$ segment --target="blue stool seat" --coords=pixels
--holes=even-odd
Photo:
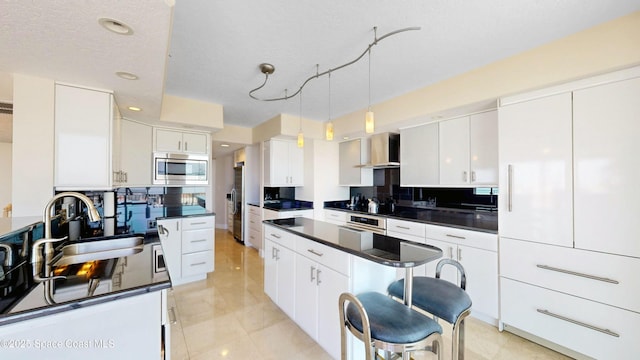
[[[431,319],[394,300],[389,297],[379,293],[373,292],[368,292],[357,296],[369,316],[371,336],[372,338],[391,343],[413,343],[421,340],[436,332],[442,334],[442,330],[441,326]],[[363,332],[363,327],[360,314],[357,308],[352,302],[347,305],[346,314],[347,319],[358,331]]]
[[[458,320],[459,316],[472,306],[472,302],[468,294],[461,288],[445,280],[428,277],[413,277],[413,291],[412,302],[414,306],[448,322],[454,325]],[[404,292],[404,278],[392,283],[388,288],[389,295],[402,299]]]

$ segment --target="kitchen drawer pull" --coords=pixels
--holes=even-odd
[[[544,309],[537,309],[537,312],[549,316],[565,321],[584,327],[615,337],[620,337],[620,335],[608,329],[605,329],[598,327],[579,321],[560,315],[556,314]]]
[[[605,282],[613,284],[618,284],[620,283],[616,280],[611,279],[582,273],[576,272],[569,270],[553,267],[545,265],[537,264],[536,266],[539,268],[547,270],[559,272],[571,275],[587,278],[594,280]]]
[[[396,225],[396,227],[402,229],[409,230],[412,228],[405,226]]]
[[[464,239],[462,240],[466,239],[466,237],[455,235],[450,234],[446,234],[447,237],[455,238],[460,239]]]
[[[476,181],[476,173],[477,172],[473,171],[471,173],[471,181],[474,182]]]
[[[312,249],[308,249],[307,251],[317,256],[321,256],[319,257],[323,256],[323,253],[317,252],[316,251]]]
[[[463,171],[463,182],[467,182],[468,180],[468,175],[467,171]]]
[[[312,266],[311,268],[310,266],[310,282],[314,282],[316,280],[314,276],[314,273],[316,269]]]
[[[319,268],[316,273],[316,284],[319,285],[323,282],[320,279],[320,275],[321,271]]]
[[[169,310],[169,319],[171,324],[175,324],[177,323],[177,319],[175,313],[174,307],[171,307]]]
[[[204,242],[208,240],[206,239],[200,239],[198,240],[191,240],[191,243],[202,242]]]
[[[206,222],[193,222],[189,225],[202,225],[206,224]]]
[[[507,208],[508,212],[512,212],[512,194],[513,174],[513,167],[510,163],[507,170],[508,174],[508,186],[507,195],[508,201]]]
[[[273,233],[269,234],[275,238],[280,239],[281,237],[282,236]]]
[[[198,266],[206,264],[207,263],[203,261],[204,262],[193,263],[189,265],[191,266]]]

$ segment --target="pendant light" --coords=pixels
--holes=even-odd
[[[368,109],[365,115],[365,131],[368,135],[374,133],[374,114],[371,109],[371,48],[369,48],[368,53],[369,61],[369,65],[368,98],[369,99],[368,104]],[[374,32],[376,29],[374,26]]]
[[[299,132],[297,136],[297,146],[301,149],[304,145],[304,136],[302,130],[302,92],[300,92],[300,108],[299,127]]]
[[[331,72],[328,73],[329,93],[329,114],[328,121],[326,125],[326,127],[325,136],[327,141],[332,141],[334,136],[334,133],[333,124],[331,120]]]

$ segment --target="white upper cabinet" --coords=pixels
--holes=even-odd
[[[339,143],[339,185],[346,186],[373,186],[373,172],[372,168],[367,168],[361,167],[369,162],[369,153],[366,139],[354,139]]]
[[[112,108],[113,98],[112,93],[58,84],[55,87],[55,169],[54,186],[59,189],[107,189],[112,187],[111,159],[112,143],[112,123],[113,113]]]
[[[497,110],[439,122],[439,155],[440,185],[463,186],[467,185],[476,186],[496,186],[498,182],[498,129]]]
[[[434,185],[439,183],[439,156],[438,123],[433,123],[400,130],[400,186],[419,186]]]
[[[281,186],[304,186],[304,181],[303,177],[304,171],[304,153],[303,148],[298,147],[296,141],[277,139],[272,139],[264,142],[264,186],[278,187]]]
[[[209,150],[209,137],[207,133],[186,132],[175,129],[155,128],[155,151],[165,152],[180,153],[208,154]]]
[[[575,247],[602,252],[631,256],[640,257],[640,243],[637,238],[640,233],[640,224],[638,217],[637,204],[640,200],[640,189],[638,182],[640,171],[637,147],[640,125],[640,78],[633,79],[575,91],[573,96],[574,106],[574,137]]]
[[[498,110],[472,115],[469,118],[469,138],[470,174],[469,181],[471,185],[497,186],[498,182]]]
[[[150,186],[152,183],[152,126],[133,121],[122,119],[120,122],[120,134],[119,141],[120,145],[119,154],[119,167],[113,167],[117,171],[121,171],[120,178],[120,184],[128,186]]]
[[[439,164],[440,176],[439,183],[449,185],[464,185],[469,183],[470,174],[469,173],[469,116],[465,117],[439,122]]]
[[[499,152],[500,166],[499,227],[501,236],[510,238],[571,247],[573,242],[572,183],[572,111],[571,92],[503,106],[499,110]]]

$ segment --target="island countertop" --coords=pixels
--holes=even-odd
[[[300,217],[279,219],[263,220],[264,224],[274,226],[285,231],[349,253],[383,265],[399,268],[410,268],[425,264],[441,257],[442,253],[441,249],[433,246],[410,241],[384,235],[349,228],[325,222]]]

